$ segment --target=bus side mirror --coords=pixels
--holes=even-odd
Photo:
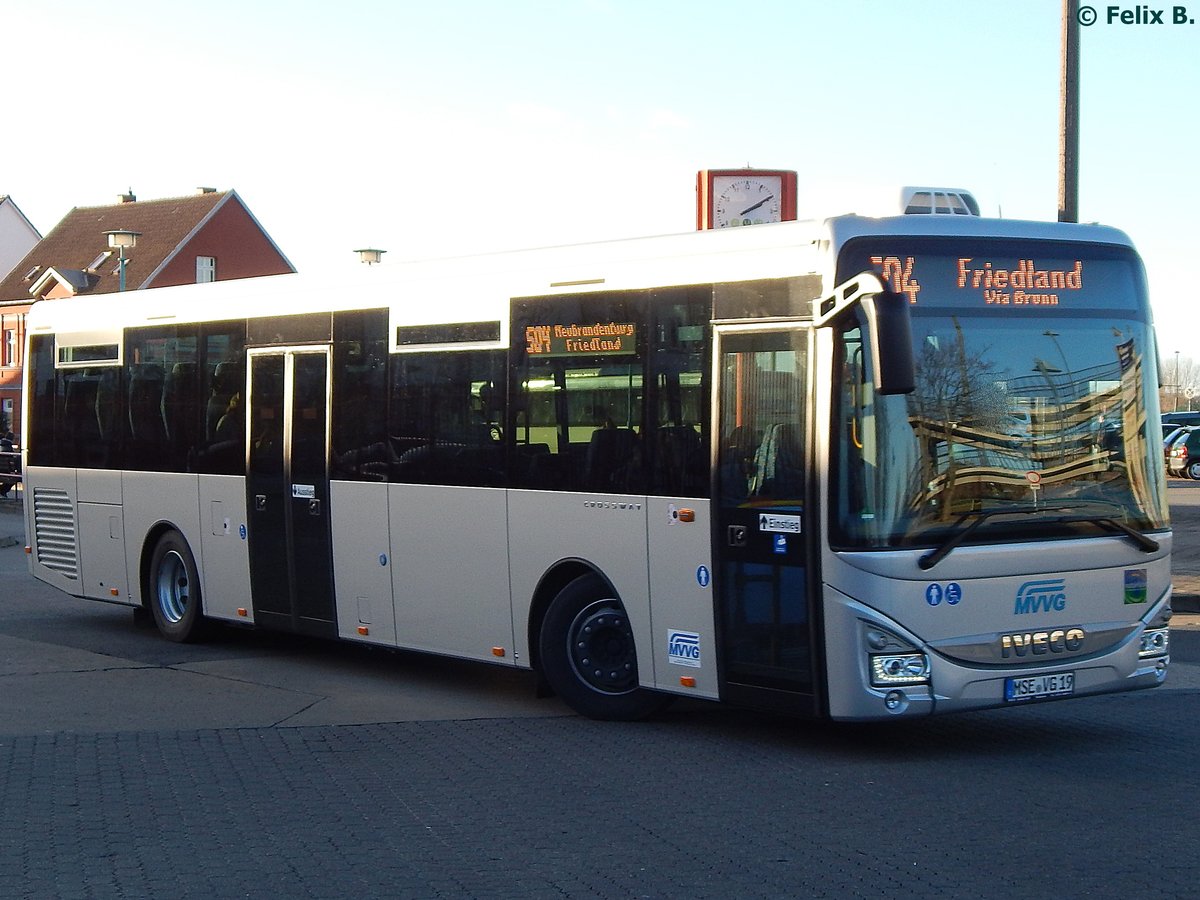
[[[814,326],[821,327],[848,312],[856,303],[862,307],[870,330],[869,343],[876,392],[884,395],[912,393],[915,387],[915,369],[909,301],[906,296],[889,291],[874,273],[863,272],[835,288],[830,295],[814,300]]]
[[[877,392],[883,395],[911,394],[915,387],[915,369],[909,301],[907,297],[887,290],[865,296],[861,302],[868,320],[871,334],[870,343]]]

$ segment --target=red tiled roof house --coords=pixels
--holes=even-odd
[[[120,251],[109,248],[107,232],[119,231],[137,232],[136,245],[125,250],[125,290],[140,289],[295,272],[293,266],[235,192],[201,188],[192,196],[138,202],[130,193],[113,206],[73,208],[0,282],[0,321],[2,325],[0,351],[6,354],[0,367],[0,412],[6,412],[13,432],[20,433],[22,361],[25,314],[34,301],[77,295],[105,294],[120,291]]]

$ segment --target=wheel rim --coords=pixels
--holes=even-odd
[[[575,618],[568,633],[569,655],[574,671],[580,680],[594,690],[606,694],[628,693],[638,687],[635,644],[632,631],[623,610],[614,600],[600,600],[586,606]]]
[[[187,566],[179,552],[172,550],[165,554],[158,566],[156,581],[156,595],[158,608],[164,617],[171,623],[179,623],[186,614],[190,599],[190,587]]]

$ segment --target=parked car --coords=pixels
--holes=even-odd
[[[1191,428],[1177,437],[1172,444],[1167,463],[1169,474],[1193,479],[1200,480],[1200,428]]]
[[[1182,426],[1176,425],[1170,427],[1170,431],[1164,434],[1163,444],[1164,462],[1167,468],[1168,474],[1177,474],[1170,471],[1171,458],[1171,452],[1174,445],[1179,438],[1185,436],[1192,430],[1193,426]],[[1164,428],[1168,427],[1164,424]]]
[[[1162,413],[1160,418],[1163,425],[1181,425],[1200,426],[1200,411],[1175,411],[1177,412]]]

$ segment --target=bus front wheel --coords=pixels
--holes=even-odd
[[[153,551],[148,572],[146,596],[156,625],[160,633],[169,640],[182,643],[197,641],[202,635],[203,620],[199,578],[194,559],[185,539],[176,531],[169,531],[160,538]]]
[[[540,661],[543,674],[551,688],[576,712],[597,719],[630,721],[644,718],[664,708],[670,697],[639,687],[634,635],[622,604],[598,576],[585,574],[568,583],[555,597],[546,614],[539,636]]]

